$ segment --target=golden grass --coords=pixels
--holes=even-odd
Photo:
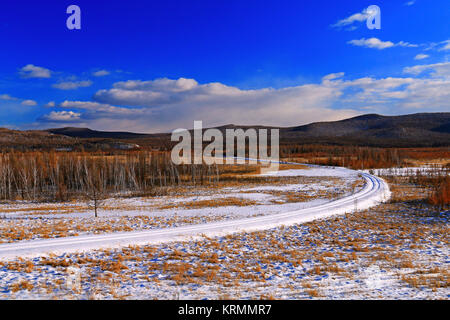
[[[246,199],[231,197],[225,198],[219,198],[206,200],[202,200],[186,202],[182,202],[178,203],[159,206],[159,209],[163,210],[166,209],[180,208],[191,209],[197,209],[209,207],[237,206],[250,206],[259,204],[257,201]]]
[[[30,282],[27,280],[21,280],[15,283],[10,286],[10,290],[15,293],[16,292],[23,290],[31,291],[34,287],[34,285]]]
[[[443,258],[422,254],[420,250],[431,247],[445,249],[449,244],[447,220],[443,219],[424,224],[422,218],[433,218],[433,213],[428,210],[424,199],[426,195],[420,188],[400,183],[392,185],[395,200],[406,197],[412,201],[407,203],[397,200],[360,212],[304,224],[297,229],[288,227],[269,232],[257,232],[229,235],[220,240],[207,238],[198,242],[174,245],[130,247],[119,250],[102,250],[94,258],[81,254],[73,255],[72,259],[53,257],[45,258],[32,266],[24,260],[6,264],[12,270],[30,270],[34,272],[44,265],[63,271],[70,265],[82,267],[86,275],[99,274],[98,267],[104,272],[110,272],[111,276],[98,280],[110,285],[115,296],[121,296],[112,285],[118,281],[130,281],[137,275],[154,286],[167,282],[182,285],[189,284],[208,285],[220,289],[219,297],[236,297],[253,289],[253,297],[261,296],[256,292],[264,289],[272,275],[280,275],[279,267],[291,263],[297,270],[283,285],[288,290],[301,287],[296,293],[299,297],[326,298],[326,292],[319,282],[314,280],[317,275],[340,279],[345,278],[349,281],[360,280],[360,275],[353,271],[376,265],[407,285],[421,290],[425,287],[436,292],[449,286],[449,273],[445,266],[430,267]],[[162,263],[149,261],[155,258],[162,259]],[[301,276],[303,280],[298,280],[295,276]],[[353,290],[359,290],[357,286]]]
[[[116,232],[125,232],[152,228],[171,227],[175,225],[180,225],[197,224],[203,222],[213,222],[225,219],[225,217],[219,215],[209,216],[190,216],[186,217],[180,216],[167,217],[161,216],[124,216],[111,219],[106,219],[44,219],[46,220],[37,219],[29,220],[25,218],[10,220],[0,220],[0,242],[13,242],[40,238],[43,239],[73,236],[89,233],[96,234],[102,234]]]
[[[40,206],[33,207],[13,208],[2,208],[0,205],[0,213],[22,213],[31,215],[36,214],[66,214],[78,212],[87,211],[89,207],[78,205],[79,206],[51,205],[44,205]]]
[[[308,170],[311,168],[305,165],[289,164],[279,164],[279,168],[278,169],[282,171],[283,170],[289,170],[293,169],[300,170]]]

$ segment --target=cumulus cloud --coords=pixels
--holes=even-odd
[[[409,43],[410,42],[401,41],[397,43],[394,43],[390,41],[383,41],[377,38],[373,37],[372,38],[365,39],[367,38],[362,38],[358,40],[354,40],[348,41],[348,43],[353,45],[381,50],[388,48],[399,46],[402,47],[418,47],[418,45]]]
[[[448,109],[450,98],[450,81],[441,79],[418,79],[408,86],[407,91],[407,97],[401,103],[402,107],[409,110],[414,109],[435,108],[444,111],[448,111]]]
[[[25,100],[20,103],[24,106],[36,106],[37,104],[37,102],[33,100]]]
[[[42,67],[36,66],[32,64],[29,64],[20,69],[19,74],[24,78],[50,78],[51,76],[51,71],[48,69]]]
[[[48,114],[49,115],[45,115],[40,119],[42,120],[50,122],[72,122],[80,119],[81,114],[76,112],[70,111],[53,111]]]
[[[100,71],[93,72],[93,76],[99,77],[106,76],[110,74],[110,72],[106,70],[98,70]]]
[[[52,85],[54,88],[62,90],[75,90],[82,87],[88,87],[92,85],[92,81],[88,80],[84,80],[86,81],[70,81],[62,82],[55,84]]]
[[[244,124],[289,125],[297,125],[319,120],[335,120],[342,119],[356,115],[361,112],[345,108],[334,109],[330,106],[341,94],[340,90],[333,85],[313,84],[278,89],[266,88],[255,90],[242,90],[236,87],[228,86],[221,83],[212,83],[200,84],[193,79],[180,78],[176,80],[168,79],[159,79],[147,81],[140,81],[134,80],[115,83],[111,89],[98,91],[93,101],[64,101],[55,107],[64,108],[79,113],[78,118],[70,118],[76,123],[82,123],[94,128],[108,130],[131,130],[145,132],[159,132],[182,127],[191,127],[194,120],[203,120],[205,124],[210,126],[221,125],[228,123]],[[40,119],[48,123],[56,120],[56,113]]]
[[[217,82],[209,83],[200,83],[193,79],[181,78],[177,79],[133,80],[117,82],[110,88],[97,91],[91,101],[74,101],[68,100],[52,106],[66,111],[53,111],[39,120],[47,125],[51,125],[61,123],[89,127],[102,130],[130,130],[138,132],[165,132],[177,128],[191,128],[194,120],[203,120],[205,126],[216,126],[231,123],[245,125],[269,125],[288,126],[299,125],[317,121],[338,120],[368,112],[389,113],[394,111],[404,113],[422,111],[447,111],[450,98],[450,62],[411,66],[404,69],[405,77],[387,77],[383,78],[365,77],[347,80],[343,71],[324,75],[319,83],[312,83],[275,89],[267,88],[247,90]]]
[[[219,83],[211,83],[200,85],[193,79],[181,78],[177,80],[173,80],[164,78],[148,81],[131,80],[114,84],[113,88],[108,90],[101,90],[96,93],[94,97],[96,101],[112,104],[135,106],[154,107],[171,104],[183,101],[196,102],[203,102],[212,97],[225,99],[229,98],[233,99],[240,98],[258,93],[258,91],[245,90],[245,91]]]
[[[44,105],[44,107],[51,108],[56,106],[56,103],[53,101],[52,101],[48,102],[48,103]]]
[[[20,102],[21,105],[24,106],[36,106],[37,104],[37,102],[33,100],[29,99],[20,99],[12,96],[8,94],[0,94],[0,100],[8,101],[11,102],[15,101]]]
[[[17,100],[17,98],[13,97],[8,94],[0,94],[0,100],[4,100],[8,101]]]
[[[368,38],[370,39],[361,38],[363,39],[347,41],[349,42],[347,43],[357,46],[372,48],[378,49],[380,50],[396,46],[393,42],[389,41],[382,41],[377,38]]]

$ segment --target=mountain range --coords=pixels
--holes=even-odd
[[[275,128],[280,130],[280,144],[316,144],[349,145],[388,147],[435,147],[450,146],[450,111],[442,113],[423,113],[395,116],[386,116],[375,114],[369,114],[338,121],[318,122],[305,125],[290,127],[242,126],[232,124],[218,127],[221,131],[228,129],[266,128],[271,129]],[[45,130],[24,131],[0,129],[0,146],[23,145],[32,146],[46,144],[58,146],[73,145],[92,145],[117,141],[124,143],[136,143],[149,146],[170,144],[170,133],[146,134],[129,132],[99,131],[86,128],[65,127]]]
[[[444,113],[421,113],[397,116],[386,116],[375,114],[369,114],[338,121],[318,122],[300,126],[288,127],[242,126],[232,124],[218,127],[222,131],[232,128],[279,128],[281,142],[292,143],[315,143],[364,145],[386,147],[417,147],[446,146],[450,145],[450,112]],[[90,138],[133,139],[160,138],[169,139],[169,134],[143,134],[127,132],[113,132],[97,131],[86,128],[68,128],[50,129],[46,132],[78,138]]]

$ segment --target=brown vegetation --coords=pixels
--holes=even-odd
[[[446,147],[438,148],[381,148],[353,146],[340,146],[318,145],[311,144],[307,145],[297,144],[285,144],[280,146],[280,157],[295,160],[302,162],[324,165],[350,167],[348,168],[359,169],[384,168],[407,166],[425,161],[430,162],[442,162],[442,159],[449,161],[450,157],[450,148]]]
[[[155,187],[159,187],[184,184],[201,184],[217,182],[221,167],[216,166],[198,165],[175,165],[171,162],[169,153],[143,152],[131,152],[121,155],[109,155],[105,153],[76,153],[32,152],[20,153],[14,152],[0,154],[0,199],[7,200],[23,199],[28,200],[53,200],[64,201],[86,193],[93,194],[92,189],[98,194],[103,193],[136,192],[144,193],[151,192]]]
[[[443,208],[441,207],[449,206],[450,204],[450,176],[446,176],[442,181],[438,181],[435,186],[435,188],[433,192],[429,198],[429,202],[434,205]]]

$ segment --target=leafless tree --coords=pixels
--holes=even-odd
[[[98,209],[103,205],[104,201],[106,198],[106,193],[102,192],[95,187],[91,187],[93,188],[89,188],[89,190],[85,192],[85,196],[88,202],[88,205],[89,209],[94,210],[94,214],[97,219],[98,215]]]

